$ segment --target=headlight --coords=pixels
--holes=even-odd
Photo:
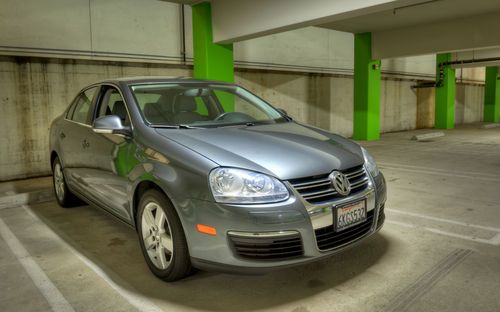
[[[374,159],[373,158],[368,152],[365,148],[362,147],[363,157],[364,157],[365,165],[370,174],[374,177],[378,176],[379,172],[379,170]]]
[[[212,170],[209,176],[209,183],[213,194],[216,201],[222,203],[234,203],[238,204],[257,203],[269,203],[282,201],[289,198],[289,192],[283,183],[276,179],[267,175],[242,169],[228,168],[221,167]]]

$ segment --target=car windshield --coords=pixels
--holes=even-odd
[[[131,90],[146,122],[155,127],[217,127],[242,124],[250,125],[283,122],[288,121],[282,114],[260,98],[240,87],[232,85],[214,84],[199,84],[188,83],[184,84],[164,83],[162,84],[144,84],[130,86]]]

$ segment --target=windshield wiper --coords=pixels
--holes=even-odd
[[[200,129],[203,127],[199,127],[182,124],[176,125],[158,125],[152,124],[154,125],[150,125],[151,127],[156,128],[160,128],[177,129]]]

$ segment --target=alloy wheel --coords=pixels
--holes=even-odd
[[[142,216],[141,224],[142,232],[142,236],[147,253],[152,263],[159,269],[164,270],[168,268],[173,258],[173,253],[174,251],[172,237],[169,223],[164,210],[162,209],[160,205],[155,202],[148,202],[145,207]]]
[[[64,176],[62,170],[62,168],[59,162],[55,162],[57,163],[54,166],[54,183],[56,195],[59,200],[62,201],[64,200],[65,190],[65,185]]]

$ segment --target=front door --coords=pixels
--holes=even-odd
[[[89,173],[92,177],[88,182],[92,190],[93,194],[97,199],[101,203],[114,214],[127,221],[131,220],[129,213],[127,196],[128,174],[132,167],[130,164],[134,146],[132,138],[126,138],[121,135],[92,133],[89,139],[89,148],[86,155],[88,163]],[[101,89],[97,101],[94,119],[108,115],[114,115],[119,116],[125,126],[131,126],[130,118],[122,96],[118,89],[112,86],[104,85]]]

